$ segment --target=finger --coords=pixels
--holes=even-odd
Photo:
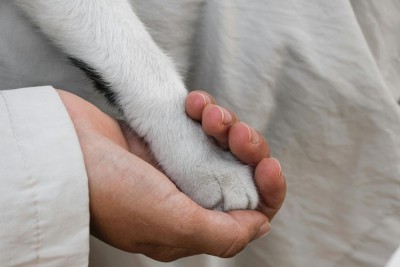
[[[201,121],[202,117],[202,113],[204,108],[207,104],[215,104],[216,102],[214,98],[210,95],[207,93],[203,91],[194,91],[189,93],[186,99],[185,105],[185,109],[188,116],[195,120],[200,121]]]
[[[255,172],[255,179],[260,195],[262,202],[259,209],[261,211],[271,220],[275,215],[281,207],[285,198],[286,194],[286,182],[281,169],[280,163],[276,159],[272,158],[264,159],[257,165]]]
[[[206,210],[203,216],[196,216],[196,236],[190,240],[193,240],[192,246],[199,248],[204,253],[225,258],[234,256],[246,247],[249,242],[268,232],[270,228],[267,217],[262,212],[239,210],[226,213]]]
[[[230,126],[237,120],[236,116],[231,112],[226,109],[212,104],[210,104],[204,107],[202,118],[202,125],[203,129],[207,135],[214,137],[221,147],[226,148],[228,147],[228,138]]]
[[[255,166],[264,158],[269,158],[269,148],[268,144],[265,140],[259,133],[242,122],[234,123],[230,128],[228,141],[231,152],[242,161],[247,164]]]

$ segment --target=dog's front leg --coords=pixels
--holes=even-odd
[[[148,142],[157,160],[180,189],[204,207],[224,210],[250,208],[255,208],[259,201],[249,168],[237,162],[230,153],[220,150],[203,132],[200,127],[186,116],[184,109],[184,102],[187,92],[182,81],[169,58],[158,48],[134,12],[127,0],[14,0],[18,4],[49,38],[65,51],[79,67],[92,76],[108,98],[120,108],[131,127]]]

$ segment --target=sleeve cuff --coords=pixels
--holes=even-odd
[[[0,155],[0,180],[2,185],[0,189],[0,262],[10,265],[69,266],[88,266],[89,238],[89,202],[87,177],[82,154],[74,127],[64,106],[56,91],[51,87],[38,87],[12,90],[0,91]]]

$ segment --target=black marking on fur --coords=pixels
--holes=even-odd
[[[100,73],[83,61],[82,60],[71,57],[69,57],[69,59],[72,63],[74,65],[83,71],[86,75],[93,83],[96,89],[103,95],[104,95],[108,102],[112,105],[116,107],[121,111],[123,111],[122,110],[118,102],[117,96],[116,95],[111,88],[110,84],[100,75]]]

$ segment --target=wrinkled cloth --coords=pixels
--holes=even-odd
[[[396,267],[400,266],[400,246],[395,253],[393,255],[390,260],[387,264],[386,267]]]
[[[135,9],[158,44],[168,52],[180,68],[189,88],[207,90],[215,96],[220,104],[235,111],[241,119],[258,129],[269,141],[272,155],[281,161],[288,184],[287,198],[281,210],[272,223],[272,231],[266,238],[254,242],[233,259],[220,259],[209,256],[196,256],[170,263],[158,263],[143,256],[123,253],[92,238],[90,261],[93,266],[208,266],[229,267],[252,266],[256,267],[277,266],[293,267],[304,266],[350,266],[355,267],[384,266],[400,243],[400,106],[400,4],[398,0],[276,1],[269,0],[257,1],[232,0],[228,1],[176,0],[165,2],[150,0],[146,1],[133,1]],[[0,0],[0,87],[6,89],[47,84],[71,91],[104,108],[102,100],[81,72],[69,64],[64,54],[49,43],[41,33],[18,13],[9,1]]]

